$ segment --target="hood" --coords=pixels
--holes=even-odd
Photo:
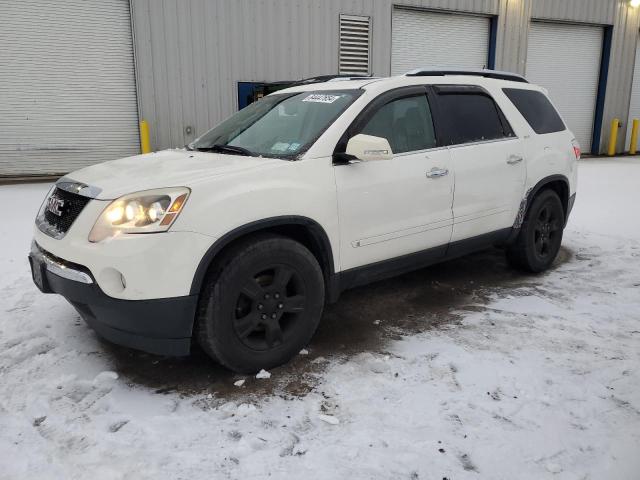
[[[247,170],[261,169],[285,161],[271,158],[243,156],[181,150],[166,150],[158,152],[130,157],[98,164],[72,172],[64,178],[98,188],[99,192],[96,198],[106,200],[112,200],[129,193],[157,188],[183,186],[189,187],[215,177]]]

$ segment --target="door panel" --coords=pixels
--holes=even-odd
[[[445,134],[450,145],[451,160],[455,174],[455,189],[453,205],[454,223],[451,242],[455,242],[512,226],[523,194],[525,178],[525,165],[522,141],[516,136],[507,119],[488,91],[476,85],[437,85],[433,88],[438,107],[444,120]]]
[[[443,245],[442,256],[451,236],[452,218],[453,176],[447,148],[442,148],[415,153],[396,155],[393,159],[386,161],[363,162],[335,167],[341,237],[341,263],[344,270]],[[437,169],[450,171],[446,175],[429,178],[426,173]]]
[[[523,145],[521,139],[514,138],[483,143],[455,146],[450,148],[452,161],[455,172],[455,194],[453,208],[455,221],[453,229],[452,241],[461,240],[512,226],[524,193],[525,167]]]
[[[394,155],[391,160],[362,162],[335,166],[341,236],[341,265],[344,270],[440,246],[442,256],[450,239],[452,226],[453,177],[449,152],[437,139],[429,101],[424,87],[414,86],[381,95],[364,110],[345,135],[350,138],[360,133],[387,139]]]

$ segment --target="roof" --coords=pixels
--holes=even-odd
[[[398,76],[377,78],[373,77],[358,79],[350,77],[344,79],[332,77],[330,81],[295,85],[289,88],[277,91],[278,93],[293,92],[340,90],[361,89],[381,91],[404,86],[426,84],[472,84],[482,86],[494,85],[498,82],[507,86],[517,84],[517,88],[534,89],[541,88],[527,82],[524,77],[513,73],[489,70],[453,69],[417,69]]]
[[[442,68],[419,68],[405,73],[405,76],[446,76],[453,75],[476,76],[495,79],[507,80],[524,83],[529,83],[524,76],[510,72],[486,69],[464,69]]]
[[[367,75],[336,74],[334,75],[322,75],[314,77],[306,78],[295,82],[290,85],[292,86],[307,85],[309,84],[331,82],[352,80],[373,79],[379,77],[374,77]]]

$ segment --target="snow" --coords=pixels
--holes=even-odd
[[[97,386],[102,385],[106,385],[111,384],[119,378],[118,373],[111,371],[104,371],[97,374],[92,383]]]
[[[263,369],[259,371],[255,376],[256,379],[268,379],[271,377],[271,373]]]
[[[324,316],[332,328],[319,331],[305,355],[299,355],[288,365],[274,370],[269,382],[248,377],[243,384],[200,356],[182,363],[117,349],[98,339],[61,297],[40,294],[32,284],[26,262],[34,216],[49,185],[0,186],[0,203],[6,206],[0,226],[0,380],[0,479],[304,478],[519,479],[598,479],[637,480],[640,462],[640,159],[582,160],[577,202],[565,235],[560,261],[551,271],[539,276],[518,275],[506,268],[499,254],[488,252],[349,293]],[[359,307],[373,302],[373,294],[402,307],[397,315],[379,302],[374,310]],[[166,382],[160,385],[149,380],[145,365],[152,365]],[[359,332],[354,309],[368,327]],[[420,291],[440,293],[437,298],[422,299]],[[341,337],[338,324],[352,334]]]
[[[334,416],[322,414],[319,414],[318,417],[321,420],[331,425],[337,425],[340,423],[339,419]]]

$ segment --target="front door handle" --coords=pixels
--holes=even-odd
[[[513,165],[517,164],[523,161],[523,157],[518,155],[510,155],[507,160],[507,164],[512,165]]]
[[[448,169],[447,169],[435,167],[430,170],[430,171],[426,172],[426,177],[429,178],[439,178],[448,175],[449,171]]]

